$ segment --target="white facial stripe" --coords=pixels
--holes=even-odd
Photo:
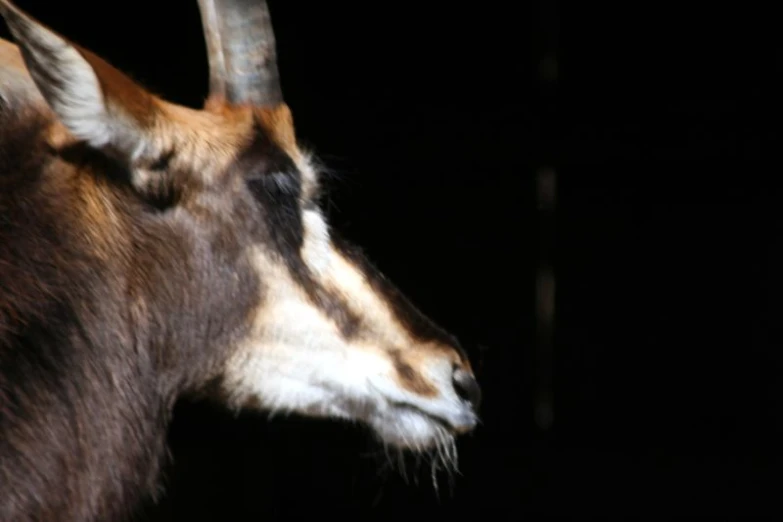
[[[439,418],[454,426],[467,426],[475,422],[475,416],[458,397],[452,386],[452,362],[447,355],[439,356],[437,351],[426,351],[410,359],[410,364],[440,392],[433,396],[421,396],[403,386],[389,350],[412,351],[417,349],[417,343],[398,320],[389,303],[372,288],[361,271],[334,249],[326,222],[319,210],[309,209],[302,212],[304,234],[301,257],[317,282],[343,298],[353,312],[362,316],[362,335],[348,340],[332,319],[309,300],[284,267],[261,251],[256,252],[255,262],[265,287],[264,303],[258,314],[252,335],[236,353],[226,369],[225,387],[239,406],[254,397],[263,408],[275,412],[294,412],[311,416],[338,418],[360,421],[371,426],[385,442],[415,450],[449,445],[452,437]]]
[[[305,247],[310,264],[322,267],[317,279],[327,287],[340,292],[372,327],[372,333],[348,341],[328,316],[308,300],[303,290],[294,283],[284,267],[259,250],[256,254],[255,263],[264,281],[264,303],[258,313],[252,334],[235,353],[226,368],[224,386],[236,405],[240,406],[253,397],[267,410],[361,421],[373,427],[385,442],[414,449],[420,449],[443,443],[449,436],[443,424],[417,410],[424,411],[453,425],[466,426],[474,422],[474,416],[458,398],[451,385],[452,371],[451,360],[432,351],[412,358],[411,362],[440,392],[434,397],[423,397],[405,388],[400,382],[389,347],[397,347],[403,351],[417,349],[416,343],[410,339],[395,319],[387,303],[374,293],[359,271],[338,254],[320,234],[320,216],[311,214],[306,219],[310,244]]]
[[[304,232],[304,239],[301,254],[305,263],[317,278],[328,270],[332,256],[330,241],[328,226],[322,216],[317,210],[305,210],[302,215]]]
[[[396,318],[391,308],[371,287],[360,272],[342,256],[333,250],[329,271],[325,276],[325,283],[327,287],[333,288],[337,291],[349,302],[352,307],[360,313],[367,323],[371,325],[375,331],[374,334],[383,339],[387,347],[396,347],[405,348],[416,344]]]
[[[344,405],[367,396],[370,391],[368,380],[374,375],[386,375],[391,371],[390,362],[375,349],[348,346],[334,323],[307,300],[302,291],[292,282],[283,268],[278,266],[259,252],[256,260],[271,281],[266,291],[265,303],[254,327],[254,335],[230,363],[227,373],[227,388],[239,401],[253,395],[260,400],[263,406],[272,410],[297,411],[314,415],[335,415],[342,410],[342,416],[351,416]]]
[[[383,337],[388,344],[399,346],[408,346],[414,343],[396,319],[388,304],[376,294],[358,270],[344,259],[331,245],[328,228],[321,214],[314,210],[304,210],[303,215],[304,237],[302,252],[303,260],[318,280],[328,288],[340,294],[354,311],[361,313],[363,318],[378,330],[377,334]]]
[[[297,153],[293,158],[297,168],[302,175],[303,187],[303,195],[305,199],[311,199],[318,188],[319,182],[317,172],[313,165],[312,159],[310,154],[298,147]]]

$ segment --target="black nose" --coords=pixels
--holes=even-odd
[[[482,394],[481,389],[475,377],[467,371],[458,368],[454,373],[453,378],[453,384],[458,395],[463,399],[469,402],[473,407],[477,411],[481,402]]]

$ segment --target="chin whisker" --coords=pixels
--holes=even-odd
[[[390,444],[381,440],[382,448],[378,453],[382,453],[384,457],[382,466],[384,470],[395,471],[406,484],[414,484],[418,487],[423,470],[428,468],[428,475],[437,499],[441,501],[441,475],[445,473],[448,485],[449,495],[453,497],[455,485],[455,474],[460,474],[458,466],[458,451],[455,437],[444,426],[436,426],[431,441],[427,444],[419,440],[413,440],[409,434],[399,433],[397,436],[401,442],[400,446]],[[428,463],[427,468],[422,467],[424,463]]]

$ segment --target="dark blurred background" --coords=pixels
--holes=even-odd
[[[470,352],[484,388],[483,426],[460,443],[461,477],[441,477],[437,495],[426,468],[407,477],[386,468],[366,432],[355,426],[245,414],[238,418],[200,403],[179,404],[169,440],[174,458],[160,503],[146,509],[149,520],[273,520],[307,516],[454,520],[614,514],[698,515],[769,514],[779,510],[782,420],[781,345],[772,340],[779,312],[780,269],[779,165],[781,49],[779,18],[750,4],[555,2],[321,2],[269,0],[276,33],[284,94],[295,116],[299,136],[331,169],[329,213],[334,226],[359,245],[429,315],[460,337]],[[168,99],[198,108],[207,94],[207,68],[196,1],[17,0],[18,5],[62,33],[94,51]]]

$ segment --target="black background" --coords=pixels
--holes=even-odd
[[[384,469],[366,433],[359,427],[249,414],[236,417],[201,404],[181,403],[170,436],[174,459],[162,501],[146,510],[150,520],[272,520],[307,515],[413,519],[420,517],[511,519],[521,515],[670,514],[771,514],[781,486],[781,351],[773,339],[780,283],[779,161],[781,45],[775,16],[746,3],[677,4],[510,2],[315,2],[270,0],[285,98],[293,110],[299,137],[332,169],[329,212],[333,225],[354,241],[429,315],[460,337],[470,350],[484,390],[483,426],[460,443],[461,474],[451,487],[443,475],[436,495],[424,467],[418,485]],[[117,2],[20,0],[16,4],[65,35],[86,46],[169,100],[196,107],[206,98],[206,58],[195,0]],[[535,288],[543,230],[554,237],[553,260],[557,281],[554,365],[549,369],[536,354]],[[555,168],[558,178],[555,228],[543,229],[536,202],[536,174],[541,167]],[[548,428],[535,422],[536,403],[551,369],[554,423]],[[546,56],[556,58],[556,77]]]

